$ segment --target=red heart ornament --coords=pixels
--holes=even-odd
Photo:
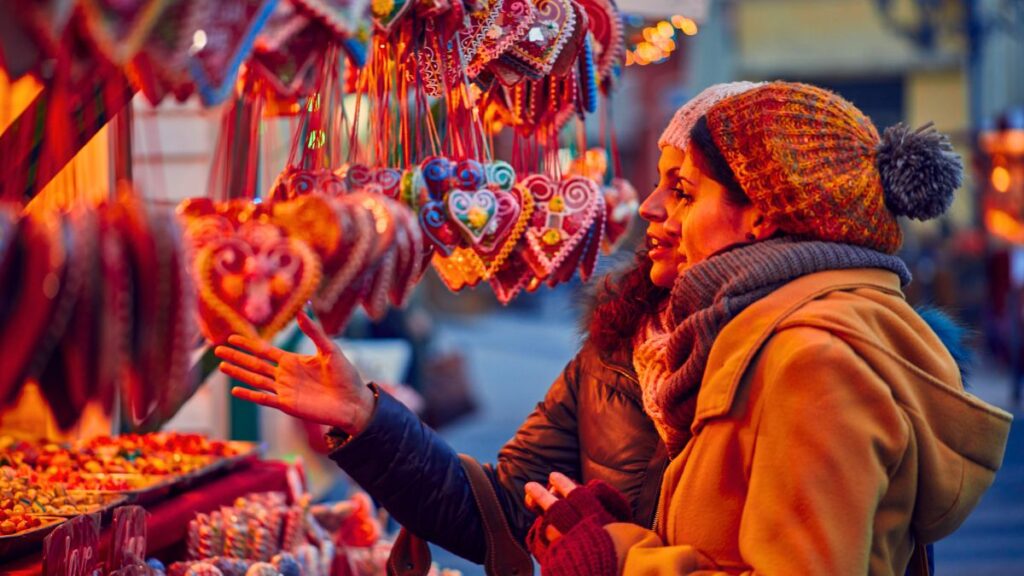
[[[521,40],[512,45],[504,55],[510,63],[520,66],[530,75],[540,77],[549,74],[562,51],[573,37],[577,29],[576,12],[570,0],[535,0],[536,17]]]
[[[420,207],[418,216],[421,227],[429,242],[443,256],[449,256],[458,245],[460,240],[458,232],[448,218],[445,203],[440,201],[430,201],[425,203]]]
[[[499,0],[491,11],[497,13],[497,17],[489,28],[483,29],[482,39],[476,52],[472,56],[463,55],[468,62],[467,67],[467,74],[470,79],[477,77],[487,65],[498,58],[517,42],[521,41],[536,18],[536,7],[528,0]]]
[[[252,338],[269,338],[291,321],[302,306],[315,292],[321,277],[320,265],[313,250],[300,240],[283,236],[277,227],[266,224],[252,224],[241,227],[235,236],[212,242],[199,251],[195,267],[200,299],[200,315],[204,333],[211,342],[224,342],[229,334],[236,333]]]
[[[525,257],[525,245],[519,242],[509,254],[503,265],[491,275],[489,283],[499,302],[506,305],[535,279],[533,271]]]
[[[276,3],[272,0],[221,0],[220,2],[200,3],[203,8],[197,16],[203,35],[194,36],[188,65],[204,103],[209,106],[220,104],[233,90],[238,70],[251,51],[256,35],[262,28],[271,14]]]
[[[638,196],[636,190],[627,179],[614,178],[611,185],[603,188],[605,200],[606,228],[602,249],[606,254],[610,254],[618,248],[636,217],[638,206]]]
[[[564,262],[588,233],[598,210],[602,208],[600,191],[595,182],[581,177],[571,177],[558,184],[545,175],[531,175],[522,181],[522,185],[531,195],[535,202],[534,213],[525,233],[527,244],[526,257],[538,278],[545,279]]]
[[[494,218],[493,226],[477,241],[473,245],[473,249],[483,258],[487,259],[503,248],[508,240],[518,240],[518,237],[512,238],[514,230],[520,222],[520,217],[524,210],[524,191],[519,188],[514,188],[510,191],[497,190],[493,192],[497,202],[497,211]]]
[[[168,4],[168,0],[80,0],[79,5],[84,16],[84,23],[92,41],[109,61],[116,65],[121,65],[134,57],[141,47]]]

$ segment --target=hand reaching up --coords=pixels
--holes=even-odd
[[[351,435],[357,434],[365,428],[372,414],[375,402],[373,393],[362,381],[354,367],[318,324],[314,322],[304,313],[298,315],[298,326],[315,344],[318,352],[314,355],[301,355],[279,349],[261,340],[256,340],[237,335],[229,336],[228,343],[232,346],[218,346],[214,353],[223,361],[219,367],[223,373],[256,389],[235,387],[230,391],[235,397],[279,410],[301,419],[336,427]]]

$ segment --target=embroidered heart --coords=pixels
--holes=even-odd
[[[614,178],[611,185],[603,188],[605,201],[606,227],[602,249],[607,254],[614,252],[625,237],[636,215],[638,206],[638,196],[636,190],[627,179]]]
[[[188,49],[192,42],[194,12],[198,9],[196,2],[188,1],[171,2],[155,24],[142,49],[134,58],[132,68],[144,94],[154,106],[160,102],[169,90],[178,95],[190,93],[193,88],[187,70]]]
[[[423,273],[426,260],[423,256],[424,248],[424,240],[421,230],[414,219],[410,210],[403,209],[396,212],[396,227],[399,234],[397,260],[395,268],[395,280],[391,288],[389,295],[392,304],[399,307],[404,306]]]
[[[531,283],[535,277],[525,258],[525,247],[520,243],[509,253],[504,265],[493,273],[488,282],[500,303],[506,305]]]
[[[573,12],[575,24],[571,32],[567,32],[567,38],[563,47],[551,67],[550,74],[556,76],[563,76],[571,72],[584,43],[588,29],[588,21],[587,14],[575,1],[571,1],[570,5]]]
[[[490,249],[489,244],[493,244],[494,249],[485,256],[488,267],[488,279],[492,278],[508,265],[507,261],[513,252],[522,244],[521,240],[533,214],[534,204],[529,192],[520,187],[516,187],[511,193],[515,198],[515,202],[519,208],[518,215],[504,238],[500,240],[496,237],[493,241],[489,238],[485,238],[480,244],[481,248]],[[500,195],[499,197],[499,212],[500,208]]]
[[[291,0],[297,8],[322,25],[326,26],[338,40],[355,36],[361,24],[366,17],[370,4],[369,0]]]
[[[469,192],[458,190],[450,192],[446,200],[446,206],[451,220],[463,233],[465,238],[473,245],[477,244],[484,235],[495,228],[495,217],[498,207],[497,199],[494,193],[486,189]]]
[[[535,209],[526,233],[527,249],[525,255],[538,278],[544,279],[557,269],[587,235],[596,215],[596,210],[601,208],[601,193],[595,182],[581,177],[571,177],[557,185],[545,175],[532,175],[523,180],[522,185],[534,197]]]
[[[457,231],[449,221],[445,203],[438,201],[428,201],[420,207],[418,217],[421,227],[429,242],[444,256],[449,256],[459,243],[459,236]]]
[[[625,52],[625,29],[621,14],[612,0],[577,0],[586,12],[589,19],[589,29],[595,41],[594,52],[598,81],[605,86],[613,77],[613,71],[622,64]]]
[[[330,40],[328,34],[320,24],[311,21],[305,16],[290,10],[288,15],[279,17],[277,12],[267,25],[265,33],[260,36],[249,64],[254,72],[267,82],[275,94],[285,97],[296,98],[305,86],[313,68],[323,54],[323,45]],[[289,5],[286,3],[279,3],[278,8]]]
[[[236,235],[209,244],[199,251],[195,267],[200,299],[200,314],[203,332],[211,342],[223,342],[232,332],[255,338],[270,338],[288,323],[315,291],[320,280],[320,265],[313,250],[299,240],[282,236],[276,227],[266,224],[252,224],[241,227]]]
[[[343,195],[347,192],[345,181],[330,169],[325,168],[309,170],[292,167],[286,167],[278,177],[271,189],[270,198],[274,202],[290,200],[311,194],[316,193],[331,197]]]
[[[536,0],[535,5],[537,12],[536,17],[521,40],[512,45],[504,55],[510,63],[522,66],[526,70],[537,76],[543,76],[550,73],[555,62],[577,29],[576,13],[570,0]]]
[[[320,311],[332,308],[343,292],[355,278],[362,274],[374,248],[376,241],[372,214],[353,203],[337,203],[335,208],[340,214],[343,247],[338,250],[341,256],[340,265],[334,265],[334,259],[328,260],[333,265],[324,267],[322,284],[313,299],[314,308]]]
[[[302,240],[315,252],[321,262],[322,276],[327,278],[334,274],[341,265],[350,247],[350,240],[345,233],[346,227],[351,226],[348,216],[333,198],[321,195],[306,195],[291,201],[275,202],[271,206],[274,224],[280,227],[288,236]]]
[[[514,188],[516,181],[516,176],[515,171],[510,164],[502,160],[498,160],[491,163],[486,166],[486,175],[487,183],[501,190],[509,191]]]
[[[509,47],[523,39],[536,17],[536,10],[533,4],[527,0],[501,0],[490,10],[499,14],[495,20],[488,29],[482,30],[483,38],[475,54],[467,58],[467,76],[472,79],[478,76],[487,65],[502,55]]]

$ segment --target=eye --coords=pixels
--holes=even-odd
[[[693,196],[681,188],[676,187],[672,189],[676,200],[685,204],[690,204],[693,200]]]

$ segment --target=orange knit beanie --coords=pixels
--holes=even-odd
[[[924,220],[941,215],[950,205],[962,178],[962,164],[946,137],[927,126],[914,132],[901,124],[887,129],[881,138],[870,119],[852,104],[829,91],[801,83],[773,82],[725,99],[710,108],[705,116],[711,135],[747,196],[782,231],[793,236],[865,246],[887,253],[895,253],[903,241],[896,217],[901,215]]]

